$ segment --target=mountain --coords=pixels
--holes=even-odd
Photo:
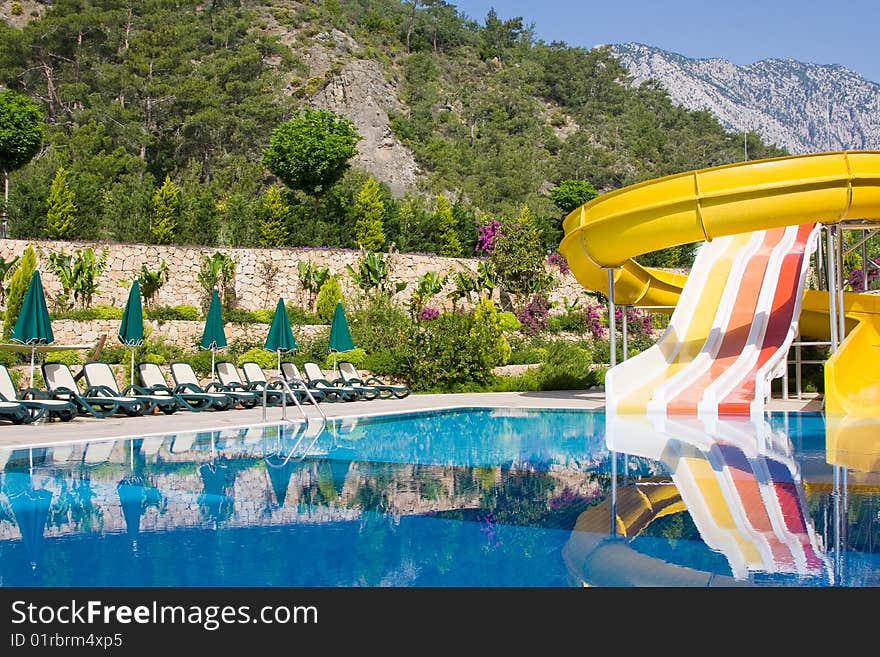
[[[676,103],[690,110],[708,110],[727,129],[733,132],[754,131],[765,141],[795,154],[844,149],[880,149],[880,84],[868,81],[858,74],[838,65],[821,65],[786,59],[766,59],[741,67],[721,58],[694,59],[639,43],[611,44],[611,52],[630,73],[636,86],[650,79],[657,80]]]

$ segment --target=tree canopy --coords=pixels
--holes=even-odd
[[[6,90],[0,92],[0,169],[7,173],[26,165],[40,150],[43,139],[43,114],[38,104],[28,97]]]
[[[342,177],[350,165],[349,160],[356,154],[356,145],[362,137],[358,134],[352,121],[339,117],[326,110],[305,107],[299,110],[294,117],[275,128],[272,133],[269,146],[264,152],[263,164],[288,187],[304,191],[312,195],[319,195]]]

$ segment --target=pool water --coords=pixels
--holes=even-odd
[[[880,476],[868,454],[853,463],[820,414],[768,414],[765,422],[654,422],[649,418],[607,421],[603,410],[462,409],[330,420],[326,427],[290,423],[0,451],[0,587],[149,587],[276,586],[347,587],[796,586],[880,586]]]

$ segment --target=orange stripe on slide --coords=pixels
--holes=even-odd
[[[768,229],[760,246],[748,260],[719,349],[709,368],[698,376],[694,380],[667,403],[667,414],[696,414],[699,401],[706,386],[720,376],[741,354],[746,345],[755,316],[757,304],[763,284],[768,263],[774,249],[785,235],[785,228]]]
[[[718,405],[718,415],[727,415],[748,413],[750,404],[754,399],[756,386],[755,377],[757,372],[782,346],[787,336],[792,324],[800,290],[800,276],[802,263],[805,256],[806,243],[816,224],[804,224],[799,226],[796,239],[791,251],[784,256],[769,318],[759,354],[756,362],[746,375],[742,377],[739,383]]]

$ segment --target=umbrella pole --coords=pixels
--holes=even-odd
[[[30,365],[30,387],[33,388],[34,382],[34,366],[35,350],[35,346],[32,346]]]
[[[134,386],[134,354],[135,350],[133,346],[131,349],[131,355],[130,378],[130,384]]]
[[[211,377],[211,381],[214,382],[215,380],[215,376],[214,372],[215,368],[215,350],[212,346],[211,354],[212,353]]]
[[[281,351],[277,349],[277,364],[278,374],[279,378],[282,374],[281,367]]]

